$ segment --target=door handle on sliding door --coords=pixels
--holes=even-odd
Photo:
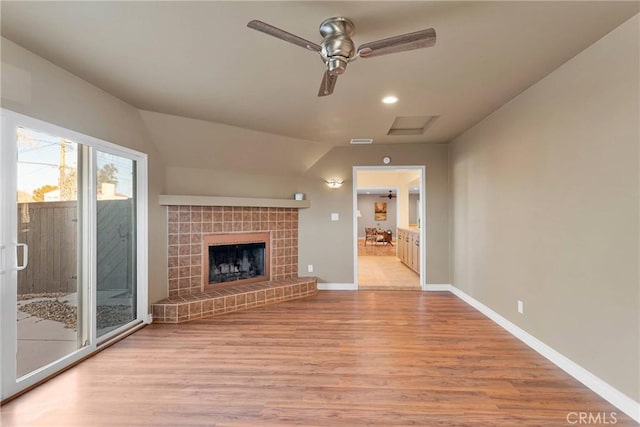
[[[4,244],[2,245],[0,245],[0,274],[4,274],[5,273],[4,262],[4,255],[3,253],[6,247]]]
[[[28,245],[23,243],[20,243],[16,244],[16,250],[18,246],[23,248],[23,259],[22,257],[23,264],[21,265],[17,265],[16,270],[19,271],[23,270],[27,267],[28,263]]]

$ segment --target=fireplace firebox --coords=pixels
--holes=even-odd
[[[209,246],[209,284],[228,282],[264,276],[265,242],[261,243],[243,243],[224,245]]]
[[[203,291],[230,284],[250,283],[270,280],[270,232],[260,233],[235,233],[208,235],[203,237],[203,257],[202,261],[203,269]]]

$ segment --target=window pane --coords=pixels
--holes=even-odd
[[[16,377],[21,377],[74,352],[82,346],[83,327],[81,323],[82,295],[78,257],[78,237],[80,233],[78,194],[78,162],[81,145],[64,139],[26,128],[17,128],[17,194],[18,242],[28,247],[28,266],[18,273],[17,302],[17,342]],[[24,265],[25,250],[19,254],[20,263]]]
[[[97,333],[98,337],[130,322],[136,318],[136,200],[135,187],[136,189],[135,161],[111,154],[98,151],[96,180],[97,184]]]

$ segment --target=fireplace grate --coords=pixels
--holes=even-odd
[[[266,245],[263,241],[256,243],[244,243],[224,245],[209,246],[209,274],[208,283],[212,284],[230,282],[241,280],[257,278],[265,276],[265,255]]]

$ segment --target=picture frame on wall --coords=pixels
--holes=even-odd
[[[387,219],[387,203],[385,202],[375,202],[374,205],[374,211],[375,221],[386,221]]]

